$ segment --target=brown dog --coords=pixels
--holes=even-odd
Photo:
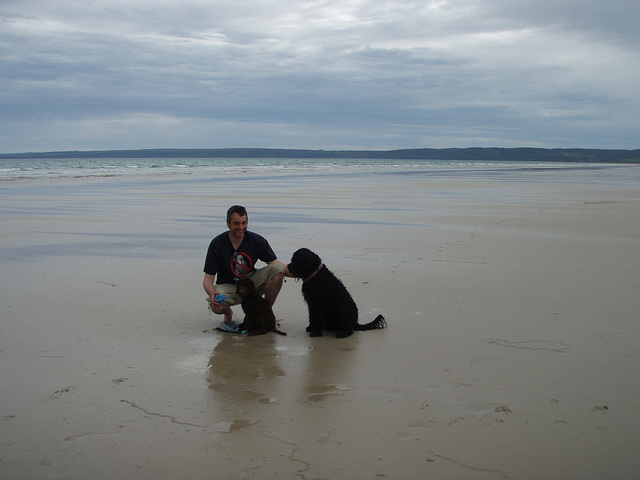
[[[258,294],[254,284],[250,279],[240,279],[236,285],[236,293],[242,297],[241,305],[245,316],[243,323],[239,327],[239,331],[247,330],[249,336],[261,335],[266,333],[272,331],[281,335],[287,335],[286,333],[279,330],[276,325],[276,319],[272,309],[267,300]]]

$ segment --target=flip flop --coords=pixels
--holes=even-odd
[[[218,329],[217,330],[230,333],[236,333],[243,334],[248,332],[248,330],[245,330],[241,331],[238,329],[238,325],[233,322],[223,322],[220,326],[216,327]]]

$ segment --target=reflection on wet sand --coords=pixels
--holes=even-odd
[[[277,340],[273,335],[266,335],[255,337],[249,337],[238,335],[226,335],[223,339],[217,344],[210,358],[208,376],[209,387],[216,395],[218,405],[224,410],[246,409],[245,403],[256,401],[266,404],[278,403],[278,379],[286,375],[278,361],[279,356],[276,350]]]
[[[287,404],[290,410],[295,405],[307,406],[330,397],[340,396],[353,389],[349,382],[351,372],[357,362],[356,339],[337,340],[333,338],[304,338],[297,342],[285,342],[272,335],[249,337],[238,335],[226,335],[214,348],[209,361],[208,378],[209,387],[216,397],[216,405],[225,417],[250,414],[258,405]],[[287,366],[287,371],[282,367],[281,362]]]
[[[212,430],[221,435],[215,443],[216,453],[227,460],[236,472],[275,471],[286,472],[290,478],[304,475],[315,467],[330,465],[346,444],[354,441],[353,434],[357,435],[353,423],[361,406],[358,400],[351,397],[358,389],[359,365],[359,343],[353,338],[338,340],[332,337],[310,338],[306,335],[283,338],[272,335],[253,337],[225,334],[210,356],[208,375],[209,388],[213,395],[212,416],[216,419]]]
[[[302,401],[305,404],[321,401],[331,396],[338,396],[343,395],[354,387],[343,384],[350,379],[350,373],[356,360],[356,347],[357,343],[354,338],[337,340],[333,338],[314,338],[314,349],[312,354],[308,355],[304,382],[305,388]]]

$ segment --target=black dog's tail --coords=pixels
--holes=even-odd
[[[385,319],[382,315],[378,315],[372,322],[362,325],[359,324],[355,326],[354,330],[363,331],[367,330],[382,329],[387,327],[387,323]]]

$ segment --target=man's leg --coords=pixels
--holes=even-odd
[[[270,306],[273,306],[282,287],[284,279],[284,266],[279,263],[274,262],[264,267],[257,270],[251,278],[254,283],[259,294],[264,296]]]
[[[284,274],[278,274],[273,277],[265,283],[264,292],[265,298],[272,308],[282,287],[284,279]]]
[[[217,306],[210,304],[211,312],[224,315],[224,322],[232,322],[233,316],[233,312],[229,304],[225,303],[224,304]]]
[[[221,284],[217,286],[217,292],[226,295],[226,302],[217,306],[212,304],[209,298],[207,298],[211,311],[216,314],[224,315],[224,322],[231,322],[233,318],[233,312],[230,306],[239,304],[241,300],[236,293],[236,289],[235,284]]]

